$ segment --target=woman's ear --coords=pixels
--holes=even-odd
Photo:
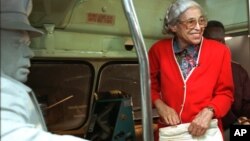
[[[174,26],[170,25],[169,27],[171,31],[175,33],[177,30],[177,26],[175,24]]]

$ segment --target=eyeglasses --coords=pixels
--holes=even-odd
[[[197,24],[198,21],[199,26],[202,27],[202,28],[207,26],[207,19],[206,18],[202,16],[202,18],[201,16],[198,20],[194,18],[189,19],[184,21],[179,20],[177,21],[181,24],[184,24],[188,29],[192,29],[195,28],[195,27]]]

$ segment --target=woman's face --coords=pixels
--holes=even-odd
[[[206,19],[199,8],[195,7],[193,7],[188,9],[180,16],[180,17],[176,25],[172,26],[171,29],[176,35],[178,37],[178,41],[181,45],[181,47],[185,47],[191,44],[194,45],[195,45],[200,43],[202,38],[203,32],[207,24],[207,20]]]

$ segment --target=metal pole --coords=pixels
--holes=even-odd
[[[247,5],[248,12],[247,16],[248,14],[248,36],[247,34],[248,39],[249,49],[249,55],[250,53],[250,0],[247,0],[247,3],[248,7]],[[249,64],[250,66],[250,63]]]
[[[250,0],[247,1],[248,5],[247,10],[248,8],[248,36],[250,36]]]
[[[154,141],[153,135],[152,118],[152,108],[151,101],[150,88],[149,69],[147,52],[143,38],[139,24],[133,4],[132,0],[123,0],[123,5],[125,14],[127,18],[130,30],[136,50],[138,59],[139,59],[140,72],[140,76],[141,96],[142,118],[143,122],[143,141]]]

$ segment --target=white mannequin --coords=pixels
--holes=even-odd
[[[30,40],[29,35],[27,31],[17,30],[5,30],[1,29],[1,94],[1,115],[1,140],[4,141],[16,140],[23,141],[44,141],[48,140],[53,141],[87,141],[81,138],[65,135],[58,135],[52,134],[48,132],[41,112],[36,99],[30,88],[26,86],[23,82],[26,82],[29,72],[30,62],[30,58],[33,57],[33,51],[29,48]]]
[[[0,112],[1,119],[1,141],[71,141],[87,141],[77,137],[66,135],[58,135],[48,132],[40,109],[38,103],[34,94],[31,89],[24,84],[23,83],[27,81],[29,72],[30,74],[29,68],[31,65],[30,60],[34,55],[32,51],[29,47],[30,42],[30,38],[41,36],[42,32],[38,30],[31,26],[28,20],[28,16],[30,13],[32,8],[32,4],[31,0],[1,0],[1,16],[1,25],[0,23],[1,31],[1,93],[0,105],[1,113]]]

